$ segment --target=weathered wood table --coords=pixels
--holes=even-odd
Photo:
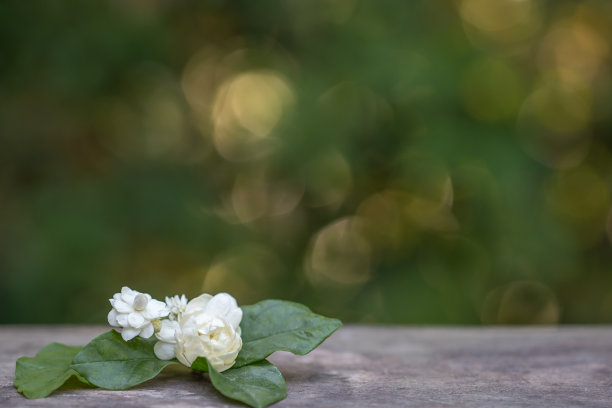
[[[612,408],[612,328],[601,327],[523,328],[439,328],[352,326],[342,328],[308,356],[296,356],[286,353],[276,353],[271,358],[285,376],[289,396],[274,407],[601,407]],[[47,343],[55,341],[71,345],[82,345],[109,328],[102,326],[90,327],[76,326],[0,326],[0,406],[30,407],[34,406],[67,407],[226,407],[241,406],[219,395],[207,380],[185,368],[176,366],[169,367],[157,378],[127,391],[110,391],[87,388],[73,380],[46,399],[29,400],[18,394],[13,386],[15,360],[22,355],[32,356]]]

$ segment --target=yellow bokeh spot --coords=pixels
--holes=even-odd
[[[588,90],[576,88],[568,88],[556,83],[547,83],[532,93],[525,103],[524,108],[523,115],[532,115],[533,119],[537,121],[546,128],[557,133],[570,133],[583,130],[589,125],[591,118],[591,104],[592,95]]]
[[[181,81],[181,87],[186,99],[198,120],[206,120],[210,115],[213,101],[218,82],[224,73],[221,61],[222,57],[215,49],[209,48],[205,48],[200,50],[191,56],[184,69]]]
[[[544,39],[541,46],[539,57],[539,64],[544,73],[551,72],[558,76],[561,81],[576,86],[587,86],[594,79],[609,53],[609,48],[606,42],[599,34],[585,22],[575,19],[558,22]]]
[[[251,72],[238,76],[230,82],[226,95],[227,101],[231,106],[234,116],[244,128],[250,131],[256,137],[264,137],[268,136],[281,117],[286,106],[293,101],[293,94],[286,82],[273,72]]]
[[[517,131],[527,151],[535,158],[545,164],[555,168],[567,168],[579,165],[588,153],[591,141],[590,129],[592,120],[592,93],[589,89],[570,87],[558,82],[547,82],[538,88],[526,99],[521,108],[517,121]]]
[[[228,160],[235,161],[249,160],[260,157],[271,151],[278,142],[272,133],[284,114],[288,112],[294,101],[294,94],[287,81],[274,71],[251,71],[234,76],[223,84],[216,95],[212,111],[212,120],[214,124],[214,138],[215,146],[220,154]]]
[[[528,40],[536,34],[542,22],[542,14],[538,1],[528,0],[462,0],[459,4],[459,12],[468,36],[476,45],[486,47],[487,43],[499,46],[508,46]]]
[[[370,279],[371,273],[371,247],[362,230],[362,221],[356,217],[346,217],[329,224],[318,232],[313,239],[305,261],[305,268],[307,276],[313,285],[342,286],[362,285]]]
[[[304,185],[297,181],[279,178],[275,178],[260,169],[237,175],[230,195],[231,212],[235,217],[235,221],[245,224],[261,218],[265,216],[269,217],[280,216],[290,213],[300,204],[304,191]]]
[[[486,296],[481,313],[482,322],[486,324],[558,324],[561,310],[557,299],[554,293],[548,286],[536,281],[514,281],[504,286],[491,290]]]

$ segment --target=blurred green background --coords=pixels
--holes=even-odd
[[[612,40],[612,2],[606,1],[470,0],[377,1],[373,0],[279,0],[241,1],[121,0],[75,1],[5,1],[0,4],[0,309],[0,323],[105,323],[111,296],[124,284],[159,298],[176,293],[231,292],[242,305],[270,297],[304,302],[315,311],[351,322],[450,324],[610,323],[612,319],[611,183],[612,179],[612,86],[610,64]]]

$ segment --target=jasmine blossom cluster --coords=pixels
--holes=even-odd
[[[186,306],[184,311],[178,317],[176,321],[168,321],[156,335],[159,340],[154,349],[157,357],[164,360],[170,359],[175,357],[183,364],[190,367],[198,357],[205,357],[216,370],[221,372],[226,370],[232,366],[242,346],[240,323],[242,316],[242,311],[238,306],[235,299],[227,293],[221,293],[214,296],[203,294],[191,300]]]
[[[215,295],[203,294],[188,302],[185,295],[166,297],[164,303],[151,298],[151,296],[123,287],[121,292],[114,295],[110,301],[112,308],[108,316],[108,321],[111,326],[120,328],[123,339],[127,341],[137,336],[148,338],[154,334],[158,340],[154,347],[155,354],[161,361],[176,358],[189,368],[198,357],[205,357],[214,368],[220,372],[227,370],[233,365],[242,345],[240,324],[242,317],[242,311],[233,297],[225,292]]]
[[[114,294],[113,298],[109,300],[112,308],[108,315],[108,321],[111,326],[122,328],[121,334],[124,340],[128,341],[137,336],[148,338],[152,336],[154,332],[153,322],[158,319],[168,316],[169,313],[166,304],[157,300],[151,298],[150,294],[144,294],[124,286],[120,293]]]
[[[171,297],[165,297],[165,301],[169,311],[169,316],[167,317],[171,320],[177,320],[180,316],[185,310],[188,300],[184,294],[179,297],[178,295]]]

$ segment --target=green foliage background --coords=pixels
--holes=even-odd
[[[103,323],[109,306],[105,301],[124,284],[162,299],[166,294],[228,291],[243,305],[272,297],[308,304],[314,311],[350,322],[479,324],[602,323],[612,321],[612,287],[609,214],[612,159],[610,154],[612,7],[607,1],[474,0],[452,1],[280,0],[244,1],[5,1],[0,4],[0,291],[1,323]]]

